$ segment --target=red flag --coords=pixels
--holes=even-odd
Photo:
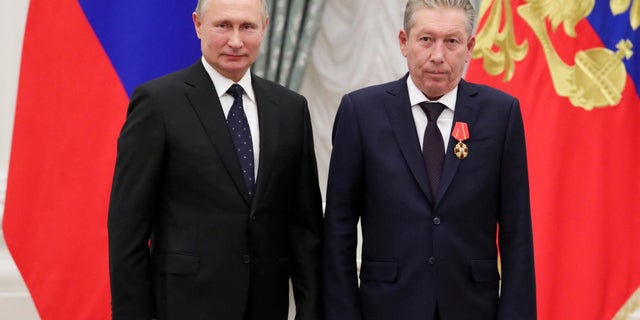
[[[106,220],[110,185],[115,157],[117,134],[122,123],[128,98],[115,72],[76,0],[49,1],[31,0],[24,42],[3,225],[6,242],[31,294],[41,319],[110,319]]]
[[[631,8],[622,1],[591,0],[549,1],[530,0],[484,1],[474,54],[466,78],[471,81],[488,84],[510,93],[520,99],[524,118],[528,151],[536,265],[539,318],[545,320],[588,319],[625,319],[632,310],[622,308],[640,302],[640,205],[640,192],[640,100],[637,87],[640,83],[640,13],[637,0]]]
[[[31,0],[29,9],[23,49],[3,226],[6,242],[31,294],[42,320],[111,319],[106,225],[109,195],[115,160],[117,137],[125,117],[129,94],[139,83],[191,64],[201,56],[191,17],[195,3],[170,0]]]

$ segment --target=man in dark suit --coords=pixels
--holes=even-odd
[[[201,40],[203,57],[192,66],[141,85],[133,94],[118,144],[118,152],[108,219],[110,269],[113,319],[206,320],[214,319],[235,320],[286,320],[288,311],[289,283],[291,278],[296,305],[296,319],[322,320],[321,295],[321,269],[322,205],[318,182],[309,112],[305,98],[276,84],[251,74],[248,67],[256,60],[268,21],[266,3],[260,0],[201,0],[193,16],[196,33]]]
[[[475,41],[472,32],[475,14],[468,0],[410,0],[406,6],[404,28],[399,34],[400,49],[407,59],[409,74],[400,80],[355,91],[343,97],[334,123],[333,144],[328,183],[323,262],[325,315],[332,320],[416,320],[432,319],[455,320],[536,319],[535,282],[527,168],[523,123],[518,100],[495,89],[462,81],[463,68],[470,57]],[[361,265],[358,280],[356,257],[358,220],[362,229]],[[501,257],[501,275],[498,266],[498,249]]]

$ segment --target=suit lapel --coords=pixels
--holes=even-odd
[[[476,122],[479,105],[475,103],[472,97],[478,93],[470,84],[463,80],[461,80],[459,85],[455,112],[453,122],[452,129],[454,128],[456,122],[465,122],[468,124],[469,132],[473,133],[473,128]],[[459,159],[455,156],[454,151],[455,145],[459,142],[452,137],[450,137],[447,148],[441,181],[440,189],[438,193],[436,204],[441,200],[451,183],[462,160]],[[451,134],[450,132],[446,134]]]
[[[212,82],[200,61],[189,68],[185,84],[190,87],[186,92],[187,97],[199,118],[202,125],[213,145],[227,171],[231,177],[238,190],[248,205],[250,205],[250,199],[247,193],[236,151],[229,133],[224,113]]]
[[[258,114],[260,130],[260,143],[259,164],[256,184],[257,182],[254,198],[260,197],[267,189],[267,185],[269,181],[269,177],[268,173],[274,171],[270,169],[276,156],[278,141],[278,137],[280,121],[280,111],[277,105],[276,100],[270,93],[270,89],[271,83],[252,75],[252,82],[257,103],[258,109]]]
[[[406,84],[407,76],[406,76],[396,82],[393,87],[389,89],[384,103],[389,120],[398,144],[406,162],[418,184],[429,201],[433,203],[433,199],[427,177],[427,175],[417,135],[407,88]]]

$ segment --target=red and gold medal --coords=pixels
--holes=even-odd
[[[454,148],[454,153],[458,159],[465,159],[468,155],[469,150],[467,146],[463,141],[468,139],[470,136],[467,123],[465,122],[456,122],[454,128],[452,132],[452,137],[459,141]]]

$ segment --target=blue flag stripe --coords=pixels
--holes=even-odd
[[[627,72],[633,80],[636,86],[636,95],[638,93],[640,82],[640,29],[633,31],[630,20],[630,9],[624,13],[614,16],[609,5],[611,1],[603,0],[596,0],[594,9],[587,18],[596,32],[597,32],[605,46],[607,48],[615,52],[618,51],[617,46],[620,40],[627,39],[631,41],[633,45],[632,51],[634,51],[633,55],[628,59],[624,60],[625,67]]]
[[[196,1],[157,0],[156,1],[146,0],[126,1],[122,0],[80,0],[79,2],[85,14],[120,78],[126,91],[130,96],[137,85],[151,79],[187,66],[193,63],[201,56],[199,40],[196,35],[192,20],[192,14],[196,5]]]

